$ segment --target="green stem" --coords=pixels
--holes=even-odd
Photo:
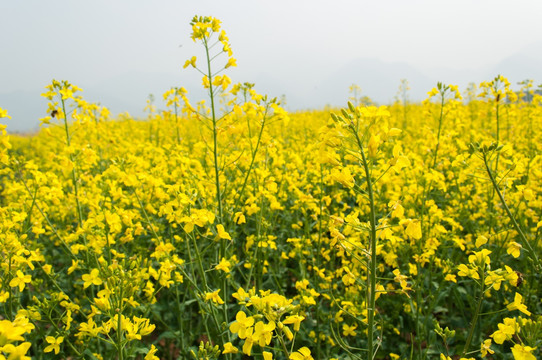
[[[207,63],[207,75],[209,83],[209,93],[211,105],[211,110],[213,130],[213,149],[214,165],[215,173],[216,197],[218,205],[219,215],[219,222],[223,222],[223,214],[221,194],[219,175],[218,162],[217,132],[217,123],[218,121],[216,117],[214,96],[212,80],[211,61],[209,53],[209,48],[206,37],[204,39],[204,45],[206,53]],[[221,242],[221,257],[223,254],[224,242]]]
[[[8,301],[9,307],[8,320],[13,321],[13,313],[14,315],[13,308],[13,296],[14,290],[13,292],[10,288]],[[12,260],[11,251],[10,254],[8,258],[8,274],[6,282],[7,285],[12,279]]]
[[[78,179],[76,169],[76,161],[75,157],[71,153],[71,149],[69,149],[68,148],[70,161],[72,162],[72,168],[71,175],[74,188],[74,196],[75,196],[78,218],[79,227],[83,228],[83,218],[82,209],[79,197],[79,190]],[[64,99],[61,99],[62,108],[64,116],[64,125],[66,136],[66,145],[70,148],[71,144],[71,138],[69,132],[65,103]],[[90,261],[86,234],[83,234],[83,239],[86,250],[86,256],[87,264],[90,264]]]
[[[499,144],[500,140],[500,135],[499,116],[499,103],[497,99],[496,108],[496,143]],[[498,171],[499,157],[500,154],[498,153],[497,152],[495,166],[495,171]]]
[[[279,341],[282,347],[282,349],[287,359],[291,358],[290,357],[290,355],[286,347],[283,337],[283,331],[280,329],[276,329],[279,330],[280,336],[278,336]]]
[[[480,272],[481,274],[481,290],[477,305],[475,311],[474,315],[469,331],[467,338],[461,357],[464,357],[468,350],[471,344],[478,318],[480,314],[481,307],[484,296],[485,289],[485,264],[483,264],[484,268],[482,268]]]
[[[118,359],[123,360],[123,354],[122,333],[122,318],[122,305],[123,289],[121,284],[119,291],[119,305],[117,313],[118,317],[117,322],[117,336],[118,334],[117,341]]]
[[[483,158],[486,169],[492,184],[500,200],[502,205],[506,212],[516,231],[519,235],[521,239],[524,246],[526,246],[533,259],[538,267],[541,268],[542,266],[535,251],[532,247],[530,243],[527,239],[524,233],[515,219],[511,211],[507,205],[503,195],[502,194],[491,170],[489,167],[488,160],[486,153],[483,153]]]
[[[375,355],[374,350],[374,329],[375,325],[374,320],[376,300],[376,244],[377,240],[376,227],[376,214],[371,177],[368,161],[366,157],[360,137],[353,126],[351,128],[355,136],[362,158],[362,162],[365,172],[367,186],[367,190],[369,198],[370,216],[370,259],[369,274],[368,274],[370,281],[368,292],[368,339],[367,360],[373,360]]]
[[[441,131],[442,125],[443,116],[444,102],[444,94],[441,94],[442,99],[441,100],[441,104],[439,120],[438,133],[437,138],[437,142],[434,156],[433,165],[433,169],[436,165],[438,153],[440,142]]]
[[[249,176],[252,170],[259,147],[267,118],[267,113],[268,109],[266,107],[266,111],[263,118],[260,130],[255,148],[252,153],[252,157],[251,162],[249,166],[249,168],[245,176],[241,189],[237,194],[238,200],[241,200],[248,181]]]
[[[177,140],[177,144],[180,144],[181,140],[180,139],[180,132],[178,122],[178,115],[177,104],[178,103],[174,102],[175,121],[176,132]]]
[[[215,175],[216,196],[218,207],[218,220],[220,224],[224,222],[221,190],[218,157],[217,130],[217,126],[218,120],[216,116],[214,94],[212,81],[211,60],[209,53],[209,48],[206,37],[203,41],[205,49],[207,62],[207,74],[209,85],[209,94],[211,105],[211,110],[213,130],[213,151]],[[219,261],[226,256],[226,239],[220,239],[220,248],[217,260]],[[227,296],[226,280],[221,283],[222,295]],[[227,303],[224,302],[223,307],[224,317],[224,321],[227,321],[228,317],[227,312]],[[218,322],[216,318],[217,324],[217,331],[221,332],[219,327],[218,329]],[[214,309],[213,311],[213,318],[214,316]]]

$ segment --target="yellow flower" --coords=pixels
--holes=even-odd
[[[5,110],[1,108],[0,109],[0,118],[7,118],[11,119],[11,116],[9,116],[7,110]]]
[[[273,334],[273,330],[274,332],[276,326],[274,322],[272,322],[265,324],[261,321],[255,324],[253,336],[252,334],[253,341],[257,343],[262,347],[270,344]]]
[[[45,353],[53,351],[57,354],[59,353],[60,349],[60,345],[63,341],[65,337],[59,336],[61,337],[56,338],[52,336],[47,336],[45,340],[50,344],[44,350]]]
[[[481,235],[482,236],[478,236],[475,243],[475,246],[478,248],[482,246],[488,242],[488,240],[485,236]]]
[[[490,354],[494,354],[494,351],[490,348],[492,341],[491,339],[488,339],[481,343],[481,353],[482,357],[485,357],[488,353]]]
[[[449,281],[452,282],[457,283],[456,275],[452,274],[447,274],[444,279],[445,281]]]
[[[14,344],[9,344],[5,345],[2,349],[3,352],[9,354],[9,356],[6,360],[31,360],[31,357],[27,356],[25,356],[27,352],[31,346],[31,342],[25,342],[17,346],[12,345]]]
[[[305,318],[304,316],[296,315],[290,315],[281,323],[286,324],[293,324],[294,331],[299,331],[300,329],[300,324]]]
[[[9,283],[10,287],[19,287],[19,291],[21,291],[22,292],[25,287],[26,283],[30,283],[31,281],[31,275],[25,275],[22,271],[18,270],[17,269],[16,276]]]
[[[234,346],[233,346],[231,342],[228,342],[224,344],[224,349],[222,352],[222,354],[234,353],[232,354],[238,353],[238,348]]]
[[[469,263],[471,263],[471,264],[479,267],[484,268],[485,266],[490,264],[490,259],[489,254],[491,254],[491,251],[487,249],[481,249],[483,250],[477,252],[475,251],[472,256],[471,254],[468,258]]]
[[[157,348],[153,345],[151,345],[151,349],[148,352],[144,358],[144,360],[161,360],[154,354],[157,352]]]
[[[238,333],[239,338],[243,339],[247,337],[248,332],[247,331],[254,323],[254,318],[251,316],[247,317],[244,311],[239,311],[236,315],[236,321],[231,324],[229,328],[232,333]]]
[[[511,338],[517,331],[519,329],[516,320],[513,318],[505,318],[502,323],[498,323],[498,330],[494,332],[494,333],[490,335],[497,344],[503,344],[504,341],[513,339]]]
[[[512,349],[512,353],[514,357],[515,360],[536,360],[536,357],[530,353],[536,349],[531,347],[519,344],[515,344],[513,348]]]
[[[231,262],[224,258],[222,258],[220,262],[215,268],[216,270],[220,270],[226,273],[229,273],[231,270]]]
[[[400,274],[400,270],[399,269],[395,269],[393,272],[394,276],[395,274],[394,281],[399,282],[401,287],[403,291],[407,291],[412,289],[408,286],[408,284],[406,280],[408,277]]]
[[[357,334],[355,330],[357,329],[357,325],[350,326],[346,324],[343,324],[343,335],[346,336],[354,336]]]
[[[507,253],[515,258],[517,258],[520,256],[522,247],[521,244],[520,244],[516,242],[509,242],[507,248]]]
[[[218,304],[224,304],[224,302],[220,297],[218,293],[220,292],[220,289],[210,293],[206,293],[205,296],[205,300],[212,300],[213,303]]]
[[[183,68],[187,68],[189,66],[193,66],[191,67],[196,68],[196,60],[197,60],[196,56],[192,56],[192,58],[188,60],[186,60],[185,65],[184,63]]]
[[[97,326],[93,319],[94,318],[89,318],[87,322],[80,323],[79,328],[79,332],[76,336],[82,337],[87,336],[92,337],[96,337],[100,332],[101,328]]]
[[[470,277],[474,279],[478,279],[480,278],[477,270],[467,267],[468,266],[464,264],[460,264],[458,267],[458,275],[462,277],[466,277],[466,276]]]
[[[0,347],[1,347],[11,342],[16,341],[23,341],[24,339],[22,335],[27,331],[22,327],[17,326],[9,320],[0,320]]]
[[[303,347],[298,350],[298,351],[291,354],[290,355],[289,359],[292,360],[314,360],[312,356],[311,355],[311,351],[307,347]]]
[[[353,187],[355,183],[354,177],[351,173],[349,169],[350,168],[344,167],[339,171],[339,170],[334,168],[331,175],[332,179],[346,187]]]
[[[251,296],[241,287],[240,287],[237,292],[233,293],[232,296],[240,302],[244,302]]]
[[[246,219],[243,213],[241,212],[236,212],[234,218],[234,222],[239,225],[242,224],[246,223]]]
[[[61,94],[62,100],[66,100],[70,98],[73,99],[73,92],[71,88],[64,88],[60,90],[59,91],[60,96]]]
[[[210,86],[209,77],[206,75],[204,75],[202,79],[202,84],[205,89],[208,89]]]
[[[67,310],[66,315],[62,320],[65,324],[66,326],[66,330],[69,330],[71,327],[71,323],[73,320],[72,315],[71,317],[72,312],[71,310]]]
[[[422,239],[422,235],[421,224],[418,220],[412,220],[411,222],[410,220],[405,231],[406,234],[410,237],[416,240]]]
[[[512,269],[509,266],[505,265],[505,268],[506,274],[503,275],[505,280],[509,281],[511,285],[516,286],[518,286],[518,281],[519,277],[517,273]]]
[[[232,240],[232,239],[228,232],[226,232],[223,225],[222,224],[218,224],[217,227],[217,237],[220,239]]]
[[[233,66],[233,67],[237,66],[236,59],[232,57],[230,57],[226,65],[225,64],[225,68],[228,68]]]
[[[526,305],[522,303],[522,295],[516,292],[515,297],[513,302],[507,305],[507,308],[509,311],[518,310],[527,315],[528,316],[532,315],[531,314],[527,309]]]
[[[376,157],[378,149],[378,147],[380,143],[380,136],[378,135],[374,135],[373,133],[370,138],[368,144],[368,150],[369,156],[374,157]]]
[[[248,329],[247,328],[246,336],[242,349],[243,353],[249,356],[251,355],[251,351],[253,346],[253,339],[252,335],[253,333],[253,329],[252,327]]]
[[[104,282],[100,279],[99,274],[99,270],[97,269],[92,269],[90,273],[91,274],[86,274],[82,275],[82,279],[84,282],[84,288],[86,289],[88,286],[93,285],[100,285]]]

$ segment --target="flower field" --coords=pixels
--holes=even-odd
[[[31,136],[7,135],[3,124],[0,128],[0,359],[368,359],[534,359],[542,357],[542,100],[530,81],[514,92],[503,75],[460,92],[456,86],[439,83],[422,103],[408,103],[405,98],[387,106],[372,106],[353,98],[345,108],[287,113],[277,99],[256,93],[253,83],[232,84],[226,72],[237,63],[218,19],[194,17],[192,39],[202,45],[203,55],[186,60],[183,71],[199,71],[209,97],[191,104],[185,88],[163,89],[168,109],[159,111],[149,102],[147,120],[135,120],[126,114],[112,120],[106,107],[86,102],[82,90],[66,81],[53,80],[42,95],[50,101],[40,132]],[[0,117],[9,118],[8,111],[0,109]]]

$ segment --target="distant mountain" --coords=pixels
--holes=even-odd
[[[164,109],[165,105],[162,99],[163,93],[173,86],[183,86],[189,89],[201,89],[201,86],[192,79],[181,84],[181,77],[177,74],[132,72],[123,74],[92,84],[75,84],[84,90],[80,94],[87,102],[99,103],[109,109],[114,117],[122,112],[127,112],[136,117],[144,116],[144,110],[149,93],[155,95],[155,105],[160,109]],[[39,95],[46,90],[42,88],[28,91],[18,91],[7,93],[0,93],[0,106],[7,110],[12,119],[2,119],[2,122],[8,125],[7,130],[11,132],[23,132],[39,130],[39,119],[47,115],[47,100]],[[195,93],[190,96],[202,98],[203,94]]]
[[[491,79],[497,75],[501,74],[506,77],[513,84],[528,79],[533,80],[535,85],[542,84],[542,43],[538,43],[526,48],[519,52],[511,56],[506,58],[497,64],[492,70],[492,74],[487,74],[489,79]]]
[[[495,64],[477,69],[461,70],[435,67],[421,68],[402,62],[392,63],[370,58],[360,58],[339,66],[336,70],[330,72],[329,67],[313,74],[304,74],[305,78],[265,72],[253,73],[253,78],[241,79],[234,75],[234,81],[247,81],[256,84],[256,91],[274,97],[286,96],[288,110],[293,110],[322,108],[327,105],[336,106],[344,106],[350,97],[349,88],[354,83],[362,88],[361,96],[368,96],[379,104],[392,103],[398,91],[401,79],[407,79],[410,87],[409,97],[411,101],[420,101],[426,98],[426,94],[440,81],[445,83],[459,85],[462,90],[471,82],[479,82],[493,79],[496,75],[501,74],[508,78],[514,87],[518,89],[517,82],[527,79],[533,79],[536,86],[542,83],[542,43],[531,45]],[[121,112],[127,112],[136,117],[144,116],[143,110],[149,93],[155,95],[155,105],[160,109],[165,109],[162,94],[172,86],[184,86],[189,92],[189,98],[193,103],[207,97],[201,85],[201,75],[194,71],[179,72],[174,74],[165,73],[128,72],[105,80],[87,84],[76,84],[84,90],[82,95],[88,102],[97,102],[109,108],[114,116]],[[0,107],[7,109],[12,118],[1,120],[7,125],[10,132],[21,132],[39,129],[39,118],[46,116],[47,101],[39,95],[45,90],[41,88],[0,94]],[[241,75],[241,69],[235,69],[236,75]]]
[[[198,80],[192,77],[187,78],[180,75],[182,74],[162,73],[129,72],[89,85],[84,88],[84,92],[94,99],[110,109],[114,114],[127,111],[133,116],[143,116],[143,110],[149,95],[153,94],[155,98],[155,105],[160,109],[164,109],[165,105],[163,102],[163,93],[172,87],[184,87],[189,90],[189,97],[198,96],[197,92],[201,87]],[[191,89],[195,89],[197,93],[191,93]]]
[[[406,63],[389,63],[377,59],[367,58],[353,60],[343,66],[319,84],[310,96],[314,101],[314,107],[317,101],[320,105],[327,104],[334,106],[344,106],[350,97],[349,88],[352,84],[358,85],[361,89],[361,96],[369,96],[372,100],[382,104],[392,103],[396,94],[397,94],[401,79],[407,79],[410,87],[409,97],[412,99],[421,99],[436,83],[414,67]]]

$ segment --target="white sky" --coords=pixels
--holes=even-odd
[[[127,73],[172,75],[172,86],[195,81],[195,75],[181,70],[185,59],[201,51],[190,39],[190,21],[194,14],[215,16],[221,20],[230,40],[239,67],[229,72],[234,81],[269,81],[268,88],[293,97],[316,85],[322,80],[356,59],[371,58],[389,62],[404,62],[430,74],[439,74],[439,69],[470,71],[492,67],[513,54],[527,50],[536,55],[542,52],[542,1],[536,0],[457,0],[453,1],[423,0],[356,1],[286,0],[263,1],[187,0],[113,0],[74,1],[60,0],[0,0],[0,95],[40,90],[53,79],[66,79],[83,88],[89,87],[97,93],[106,84],[118,94],[124,92],[120,79]],[[150,82],[148,92],[164,92]],[[144,99],[137,99],[141,109],[145,106]],[[7,103],[0,106],[9,109]]]

